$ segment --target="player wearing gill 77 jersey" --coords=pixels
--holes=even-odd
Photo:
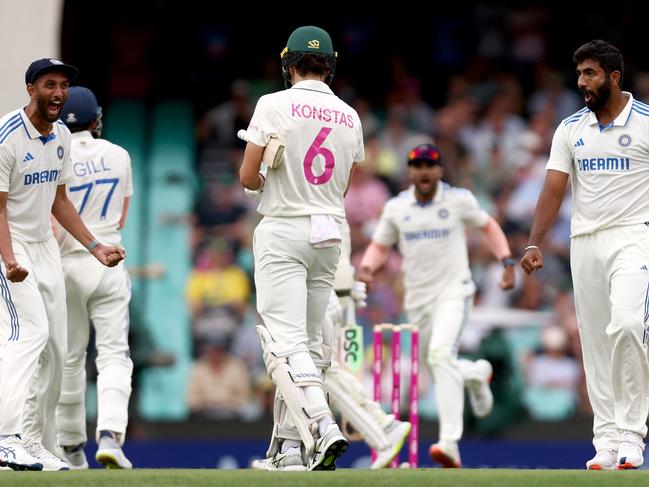
[[[457,468],[461,466],[458,444],[463,432],[464,385],[468,388],[471,405],[476,416],[482,417],[490,413],[494,400],[487,384],[493,368],[486,360],[471,361],[458,359],[458,343],[470,309],[475,289],[469,266],[466,232],[467,228],[480,228],[493,255],[503,262],[504,268],[500,286],[509,290],[514,284],[513,262],[507,241],[498,223],[482,209],[470,191],[449,186],[441,181],[443,173],[442,158],[438,148],[429,144],[423,144],[410,151],[408,158],[408,173],[412,186],[387,202],[370,244],[363,257],[358,279],[370,285],[375,271],[386,261],[393,245],[398,244],[400,253],[404,256],[402,267],[405,287],[405,309],[410,323],[419,326],[427,364],[435,381],[440,422],[439,442],[431,446],[430,456],[445,467]]]
[[[57,409],[58,440],[64,456],[73,469],[88,468],[83,448],[87,440],[85,405],[86,377],[85,371],[86,355],[91,323],[95,330],[97,377],[98,412],[96,438],[98,443],[96,458],[99,463],[115,468],[131,468],[131,464],[122,451],[128,418],[127,408],[131,391],[132,364],[128,343],[129,316],[128,309],[131,296],[129,276],[123,264],[109,269],[100,265],[62,228],[57,237],[61,251],[66,288],[68,319],[68,353],[64,372],[61,395]],[[125,225],[130,198],[133,193],[130,158],[128,152],[121,147],[101,138],[101,110],[92,91],[84,87],[77,86],[69,88],[69,98],[61,113],[61,118],[72,132],[71,158],[73,175],[68,186],[69,197],[85,223],[101,241],[117,245],[121,243],[120,229]]]
[[[646,421],[649,410],[649,363],[647,357],[649,307],[649,106],[634,99],[630,93],[621,90],[624,68],[622,55],[617,48],[600,39],[583,44],[574,54],[579,89],[583,95],[586,107],[563,121],[556,130],[552,144],[545,182],[538,201],[527,248],[520,265],[528,274],[544,266],[539,247],[554,222],[570,178],[573,194],[571,241],[571,268],[588,395],[594,413],[593,440],[597,455],[586,463],[588,469],[635,469],[643,464],[644,437],[647,433]]]
[[[333,94],[329,86],[335,72],[336,56],[329,34],[318,27],[306,26],[294,30],[281,54],[283,74],[288,89],[260,97],[247,131],[248,142],[240,172],[240,181],[247,190],[258,190],[264,185],[258,210],[264,217],[254,232],[255,278],[258,310],[266,326],[257,327],[262,343],[267,369],[277,387],[274,415],[275,421],[267,464],[269,469],[292,470],[334,470],[336,458],[346,450],[347,442],[335,423],[324,394],[322,373],[331,361],[323,352],[323,324],[340,252],[340,224],[345,217],[343,200],[354,163],[365,159],[360,119],[353,109]],[[283,160],[269,169],[265,178],[259,172],[263,154],[272,137],[284,146]]]

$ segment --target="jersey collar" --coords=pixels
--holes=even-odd
[[[634,98],[630,92],[622,91],[623,94],[629,96],[627,103],[624,108],[616,118],[609,126],[625,126],[627,122],[630,115],[633,104]],[[589,111],[589,123],[591,126],[599,123],[597,119],[596,115],[593,111]]]
[[[325,83],[321,81],[315,80],[303,80],[294,84],[290,89],[299,89],[311,91],[315,91],[327,94],[333,95],[333,93],[329,86]]]
[[[422,205],[417,199],[415,193],[415,186],[412,184],[408,190],[408,200],[411,205],[427,206],[431,204],[439,203],[443,199],[445,187],[444,188],[444,183],[440,180],[437,184],[435,195],[432,201],[426,205]]]
[[[75,132],[71,134],[72,139],[76,140],[80,140],[93,139],[93,137],[90,131],[88,130],[82,130],[84,131]]]
[[[46,137],[42,135],[34,126],[25,112],[24,108],[19,110],[19,114],[24,124],[26,130],[30,139],[40,139],[43,144],[48,142],[57,138],[56,134],[57,132],[56,126],[57,122],[51,123],[52,126],[49,135]]]

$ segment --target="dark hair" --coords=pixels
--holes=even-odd
[[[331,72],[332,68],[330,64],[330,57],[322,54],[303,54],[294,65],[299,75],[304,76],[308,73],[312,73],[318,75],[323,75],[328,72]]]
[[[80,132],[86,130],[90,131],[91,127],[92,121],[85,124],[71,125],[67,125],[71,133]]]
[[[577,64],[589,59],[597,61],[607,74],[617,71],[621,72],[620,81],[620,85],[624,75],[624,64],[621,52],[614,45],[602,40],[594,40],[584,44],[577,49],[573,56],[573,61]]]

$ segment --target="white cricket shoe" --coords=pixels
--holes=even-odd
[[[43,471],[65,471],[70,470],[70,466],[45,448],[40,442],[29,442],[26,447],[27,451],[41,463]]]
[[[39,471],[43,469],[43,465],[38,459],[34,457],[27,451],[21,438],[17,435],[12,435],[0,440],[0,466],[4,467],[8,467],[13,470],[37,470]]]
[[[315,452],[308,465],[308,470],[336,470],[335,460],[343,454],[347,449],[349,444],[347,439],[343,436],[337,424],[331,422],[327,427],[324,434],[315,441]]]
[[[262,459],[254,459],[251,463],[251,468],[255,470],[267,470],[267,464],[270,460],[268,458],[264,458]]]
[[[378,469],[387,467],[392,460],[398,455],[411,429],[411,424],[408,422],[403,422],[396,419],[388,425],[385,430],[387,436],[390,442],[390,446],[382,450],[378,450],[376,459],[372,463],[370,469]]]
[[[609,449],[602,449],[597,451],[594,457],[586,462],[586,468],[589,470],[615,470],[618,465],[618,454],[617,450]]]
[[[636,469],[642,466],[644,462],[644,456],[643,454],[645,446],[643,439],[641,435],[627,430],[622,430],[619,448],[617,456],[618,470]]]
[[[84,450],[85,442],[80,444],[71,446],[60,446],[57,453],[60,453],[61,457],[67,462],[72,470],[79,470],[88,469],[89,465]]]
[[[117,433],[106,431],[101,431],[98,447],[95,457],[96,461],[101,464],[110,469],[131,469],[133,468],[132,464],[125,455],[117,438]]]
[[[493,408],[494,399],[489,385],[492,377],[493,371],[492,365],[487,360],[479,359],[474,363],[474,376],[465,381],[468,392],[470,405],[473,412],[476,417],[481,418],[485,417],[490,414]]]
[[[264,460],[265,469],[271,471],[306,471],[307,467],[305,466],[300,447],[296,446],[288,448],[284,453],[278,451],[272,458]],[[259,464],[260,466],[262,461],[261,460]]]
[[[458,446],[456,442],[438,442],[430,447],[429,453],[432,459],[440,464],[445,468],[461,468],[461,460]]]

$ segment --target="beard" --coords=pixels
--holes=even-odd
[[[590,100],[586,102],[586,105],[591,111],[596,112],[600,111],[606,104],[610,98],[611,94],[610,81],[610,77],[608,77],[602,86],[595,91],[596,92],[582,90],[582,94],[590,93],[591,97]]]
[[[48,100],[39,97],[37,100],[37,108],[41,115],[46,121],[50,123],[54,123],[59,118],[59,114],[54,116],[49,114],[48,109]]]

